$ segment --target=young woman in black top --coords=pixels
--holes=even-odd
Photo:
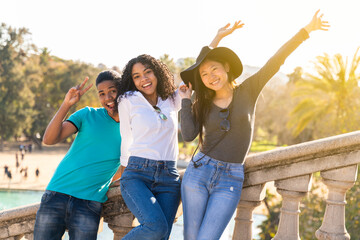
[[[239,85],[235,85],[235,79],[241,75],[243,68],[241,61],[233,51],[224,47],[210,48],[205,46],[201,51],[195,64],[181,73],[181,77],[186,84],[180,86],[180,94],[182,98],[181,119],[181,130],[184,141],[192,141],[199,134],[200,151],[191,161],[184,176],[181,188],[184,213],[184,240],[197,239],[219,239],[232,216],[240,199],[244,176],[244,160],[249,150],[253,134],[255,115],[255,108],[258,96],[265,85],[277,72],[288,56],[304,41],[309,37],[309,33],[316,30],[326,30],[329,26],[327,22],[322,20],[317,11],[308,25],[303,28],[277,51],[260,70]],[[190,99],[193,88],[196,93],[194,105]]]

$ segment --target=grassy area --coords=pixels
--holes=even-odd
[[[253,141],[251,145],[250,152],[263,152],[271,150],[277,147],[278,147],[275,143],[264,140],[262,141]]]
[[[250,152],[262,152],[274,149],[274,148],[279,147],[273,142],[268,141],[264,140],[262,141],[253,141],[250,150]]]

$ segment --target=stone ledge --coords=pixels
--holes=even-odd
[[[319,158],[351,152],[360,150],[360,131],[353,132],[316,140],[285,147],[278,148],[268,151],[247,156],[245,164],[245,173],[268,168],[275,167],[277,166]]]
[[[8,221],[16,219],[23,218],[31,216],[35,216],[40,205],[40,203],[34,203],[36,204],[31,204],[22,206],[15,208],[0,211],[0,225],[1,227],[2,223]]]

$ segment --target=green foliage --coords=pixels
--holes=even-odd
[[[360,176],[358,173],[357,180],[355,184],[347,193],[346,201],[347,201],[345,216],[346,218],[346,228],[351,237],[351,239],[360,239],[360,230],[359,232],[360,226]],[[358,167],[358,172],[359,174],[360,168],[360,164]]]
[[[280,214],[281,202],[277,201],[274,194],[271,194],[267,189],[266,192],[266,196],[264,200],[263,200],[267,208],[268,212],[267,219],[263,221],[259,227],[261,231],[259,235],[260,239],[265,240],[271,240],[275,235],[277,231],[278,227]]]
[[[97,68],[89,64],[61,59],[55,56],[51,56],[47,48],[41,49],[40,53],[36,46],[30,42],[29,38],[30,32],[24,28],[17,29],[1,24],[0,31],[0,120],[0,140],[3,141],[17,135],[23,134],[34,139],[38,133],[41,137],[47,125],[61,104],[66,93],[70,88],[79,84],[87,75],[94,82],[97,75],[102,69]],[[71,110],[69,114],[85,106],[100,106],[94,86],[88,93],[83,96],[81,101]]]
[[[358,49],[355,53],[351,63],[350,64],[338,54],[332,57],[326,54],[323,56],[318,56],[317,60],[314,64],[315,74],[306,73],[302,78],[295,80],[296,88],[293,92],[293,97],[298,99],[298,103],[291,113],[291,117],[288,123],[288,127],[292,129],[294,136],[297,136],[307,128],[310,128],[313,132],[313,137],[318,138],[345,133],[359,129],[360,116],[358,112],[360,105],[360,89],[358,85],[360,80],[360,75],[357,70],[360,62],[360,56],[358,56]]]
[[[30,89],[29,82],[24,79],[24,74],[25,62],[30,50],[34,50],[31,45],[27,42],[28,30],[24,28],[17,29],[1,24],[0,29],[0,113],[1,111],[0,120],[0,140],[5,140],[16,134],[20,134],[22,130],[30,126],[32,121],[31,119],[33,114],[32,108],[34,103],[33,98],[33,94]]]
[[[263,141],[254,141],[252,142],[250,152],[262,152],[274,149],[277,147],[279,147],[273,142],[272,142],[265,140],[261,140]]]

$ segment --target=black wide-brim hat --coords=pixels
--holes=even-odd
[[[205,58],[209,58],[214,57],[214,58],[223,60],[230,65],[230,70],[234,78],[235,79],[240,76],[243,70],[243,66],[239,58],[231,49],[224,47],[211,48],[205,45],[202,49],[194,64],[185,70],[180,73],[182,80],[188,85],[189,81],[195,90],[196,79],[199,79],[199,72],[198,68]]]

